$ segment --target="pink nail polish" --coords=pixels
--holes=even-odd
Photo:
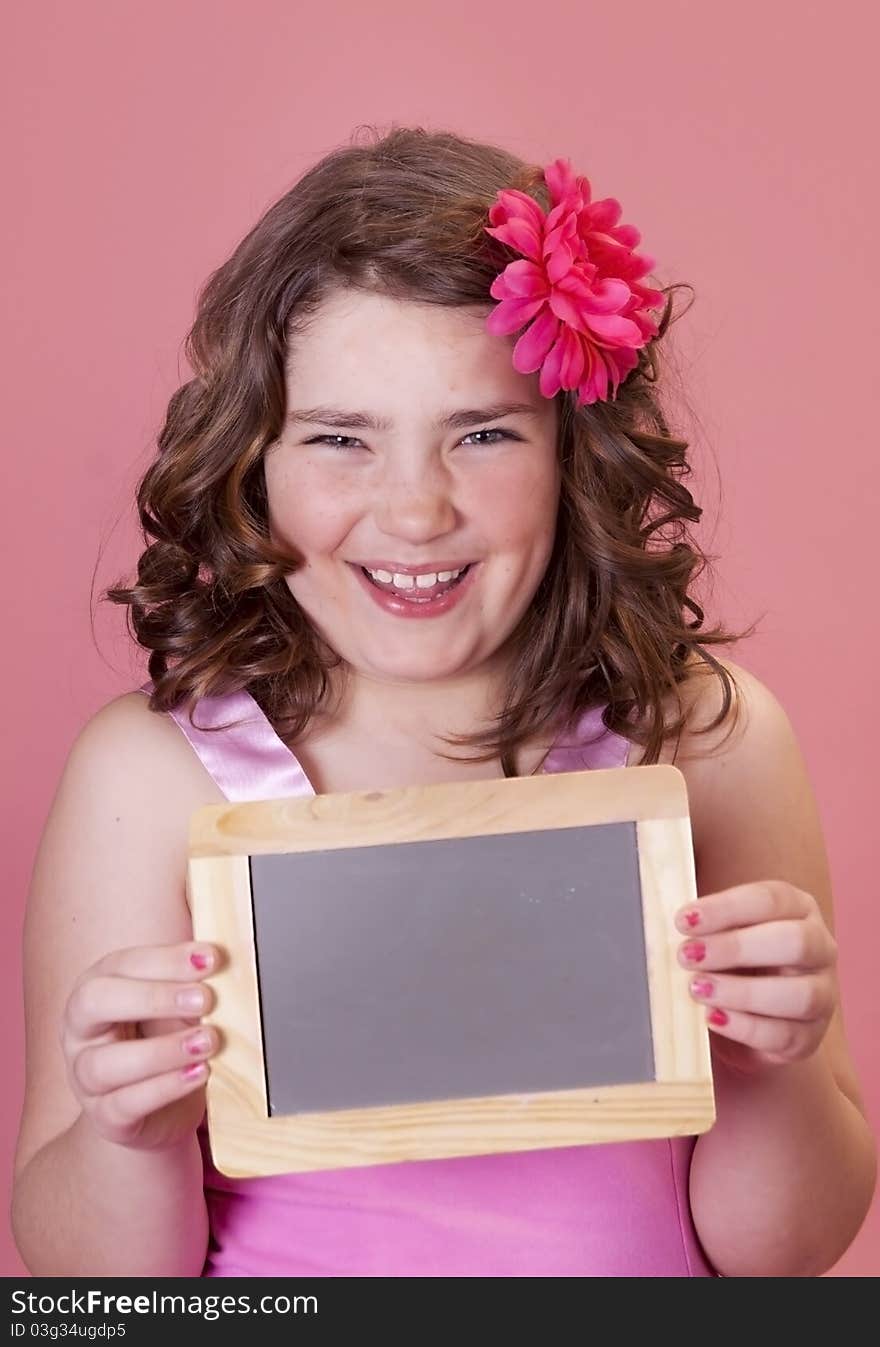
[[[185,1047],[187,1052],[192,1055],[201,1055],[209,1051],[211,1044],[210,1034],[200,1031],[185,1040]]]
[[[700,913],[696,910],[691,910],[685,914],[685,921],[688,927],[692,929],[696,928],[700,921]]]
[[[714,985],[712,981],[706,978],[693,978],[690,984],[691,991],[694,996],[701,998],[707,998],[711,997],[714,991]]]
[[[196,969],[201,970],[207,969],[211,963],[211,957],[203,953],[195,952],[190,954],[190,962]]]
[[[187,1080],[193,1080],[203,1075],[207,1070],[206,1064],[203,1061],[198,1063],[193,1063],[182,1069],[181,1076]]]
[[[692,941],[685,944],[682,948],[682,954],[686,961],[693,963],[701,962],[706,957],[706,945],[701,941]]]
[[[729,1021],[729,1017],[723,1009],[716,1007],[708,1014],[708,1022],[719,1027],[727,1025]]]

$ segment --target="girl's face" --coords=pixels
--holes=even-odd
[[[554,540],[559,493],[556,405],[538,392],[538,377],[514,371],[509,341],[485,332],[485,310],[443,308],[343,288],[334,292],[291,345],[287,378],[287,422],[264,460],[271,537],[294,547],[305,560],[287,579],[289,589],[316,629],[358,674],[387,681],[441,680],[476,671],[495,655],[527,609],[548,564]],[[460,579],[448,574],[469,567]]]

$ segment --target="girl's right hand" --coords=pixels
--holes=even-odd
[[[214,946],[188,943],[116,950],[95,963],[79,978],[66,1004],[61,1039],[70,1084],[87,1118],[103,1138],[135,1149],[154,1150],[173,1147],[194,1131],[204,1114],[204,1086],[208,1073],[207,1060],[219,1046],[217,1031],[198,1022],[213,1004],[213,992],[200,981],[219,967],[219,950]]]

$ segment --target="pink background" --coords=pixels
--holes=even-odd
[[[453,0],[427,7],[400,0],[304,6],[273,0],[154,0],[150,5],[32,0],[6,9],[4,68],[0,73],[6,206],[2,217],[3,367],[7,377],[2,540],[7,556],[3,594],[7,878],[2,987],[5,1058],[0,1176],[7,1198],[23,1080],[19,932],[35,849],[62,763],[78,728],[97,707],[144,676],[138,653],[127,646],[119,610],[102,604],[90,628],[90,592],[129,570],[138,551],[131,500],[170,395],[187,371],[180,351],[198,286],[269,204],[309,165],[364,122],[422,124],[492,140],[540,163],[564,154],[640,228],[662,284],[685,279],[696,287],[697,303],[675,332],[705,523],[700,541],[720,558],[709,610],[735,626],[765,612],[759,635],[730,652],[772,687],[795,724],[820,804],[834,874],[847,1028],[877,1122],[880,1078],[875,1052],[877,658],[875,534],[878,474],[871,391],[876,385],[875,135],[875,38],[870,4],[806,7],[792,0],[720,6],[682,0],[612,6]],[[876,1209],[836,1273],[865,1276],[880,1272],[880,1221]],[[23,1271],[5,1224],[0,1236],[0,1274]]]

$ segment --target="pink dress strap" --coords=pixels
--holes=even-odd
[[[214,1168],[206,1128],[199,1127],[211,1236],[204,1276],[713,1276],[699,1245],[688,1206],[688,1177],[694,1138],[564,1148],[245,1179],[229,1179]],[[184,711],[169,712],[210,774],[230,801],[315,794],[305,772],[248,692],[200,700],[193,729]],[[599,708],[590,709],[544,758],[543,772],[625,766],[629,741],[604,729]]]
[[[234,802],[261,799],[292,797],[315,793],[301,765],[279,738],[254,698],[245,689],[224,696],[201,698],[192,717],[198,724],[192,725],[186,711],[175,709],[170,714],[190,743],[196,754],[227,799]],[[153,686],[149,681],[137,689],[149,695]]]

